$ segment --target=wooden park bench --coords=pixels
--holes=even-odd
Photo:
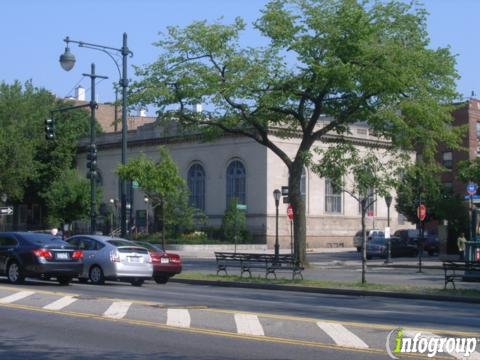
[[[480,262],[450,261],[443,261],[443,265],[444,273],[445,278],[444,289],[446,289],[448,283],[452,283],[454,289],[456,289],[455,284],[455,280],[459,279],[463,280],[465,271],[480,271]]]
[[[292,279],[294,279],[298,276],[303,280],[302,272],[304,268],[301,264],[296,261],[292,255],[279,255],[276,258],[274,254],[259,254],[247,253],[225,252],[215,252],[217,267],[217,275],[223,270],[228,276],[227,268],[235,267],[240,269],[242,278],[245,272],[249,272],[249,277],[252,277],[251,269],[261,269],[265,271],[265,279],[272,273],[275,279],[277,278],[276,271],[292,271]]]

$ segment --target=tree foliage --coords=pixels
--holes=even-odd
[[[224,216],[222,220],[222,227],[224,239],[230,242],[243,242],[248,239],[248,234],[246,226],[246,216],[244,210],[237,209],[238,199],[231,199],[225,212]]]
[[[152,207],[161,206],[162,212],[162,217],[163,235],[165,235],[165,226],[179,226],[190,227],[192,223],[193,210],[188,205],[188,190],[184,180],[180,174],[177,166],[171,157],[167,149],[163,146],[159,148],[159,154],[160,160],[156,162],[142,154],[136,158],[129,160],[127,164],[119,166],[117,171],[121,178],[127,180],[135,180],[147,196]]]
[[[75,167],[76,146],[79,138],[88,133],[89,125],[89,113],[80,109],[63,113],[54,113],[56,137],[54,141],[45,141],[44,120],[52,116],[51,111],[68,105],[62,100],[56,99],[54,95],[44,89],[34,87],[30,81],[23,84],[16,82],[12,84],[0,83],[0,165],[2,169],[0,176],[0,192],[7,194],[10,202],[39,203],[45,205],[45,201],[51,198],[52,185],[67,174],[68,170]],[[76,209],[71,209],[74,214]]]
[[[348,194],[359,203],[361,211],[361,226],[363,238],[362,243],[362,283],[366,283],[366,232],[365,219],[368,209],[373,206],[378,197],[387,197],[398,182],[399,171],[407,160],[409,155],[390,146],[382,148],[360,148],[347,141],[331,146],[327,149],[315,149],[320,157],[312,167],[319,176],[330,179],[334,187]]]
[[[455,81],[458,76],[454,68],[455,60],[448,48],[429,49],[425,10],[416,3],[406,4],[402,1],[310,0],[273,0],[266,5],[254,26],[268,43],[262,47],[241,47],[240,37],[246,26],[243,20],[238,18],[230,25],[197,21],[184,28],[170,27],[156,44],[161,51],[155,63],[136,69],[140,80],[133,84],[131,101],[145,105],[155,104],[164,120],[180,121],[182,125],[202,132],[208,137],[219,136],[227,132],[246,136],[269,148],[285,163],[289,171],[289,198],[295,210],[294,226],[295,252],[303,261],[305,253],[305,206],[300,189],[301,173],[314,143],[323,141],[328,134],[346,135],[352,123],[364,121],[379,135],[389,140],[396,146],[412,149],[421,144],[426,156],[432,158],[438,141],[453,145],[458,137],[450,129],[450,103],[456,98]],[[275,141],[279,138],[298,138],[297,151],[292,155],[287,154]],[[192,104],[204,103],[205,112],[199,113],[192,110]]]
[[[61,173],[58,179],[52,182],[49,190],[45,195],[46,204],[49,210],[48,221],[49,225],[54,226],[61,224],[69,224],[75,220],[86,220],[90,211],[90,184],[88,180],[83,178],[78,174],[76,169],[68,169]],[[97,198],[101,198],[101,190],[97,188]]]
[[[417,209],[420,202],[423,202],[427,208],[426,222],[447,220],[448,222],[450,235],[456,238],[462,232],[468,233],[466,230],[468,223],[468,212],[464,200],[453,193],[451,189],[445,189],[441,183],[440,174],[442,168],[420,162],[405,168],[397,188],[397,198],[396,207],[397,211],[406,217],[409,222],[418,223]]]

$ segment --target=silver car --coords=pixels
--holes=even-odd
[[[77,249],[84,251],[83,271],[79,276],[79,281],[84,283],[89,280],[94,284],[103,284],[105,280],[119,280],[128,281],[135,286],[141,286],[146,279],[151,279],[153,274],[153,267],[151,258],[147,249],[125,239],[113,237],[97,235],[78,235],[68,238],[66,241]]]

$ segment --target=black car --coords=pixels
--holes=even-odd
[[[419,253],[416,246],[410,244],[398,237],[390,237],[391,247],[391,257],[415,256]],[[367,243],[366,255],[367,259],[371,259],[374,257],[386,258],[388,249],[388,240],[383,237],[374,237],[371,241]]]
[[[74,249],[73,247],[59,238],[48,234],[44,234],[27,232],[5,232],[0,234],[0,275],[6,275],[9,281],[15,284],[22,283],[26,277],[46,278],[55,277],[61,285],[68,285],[72,279],[81,273],[83,265],[83,251]]]

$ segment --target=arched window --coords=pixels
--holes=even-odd
[[[233,198],[238,198],[238,203],[242,204],[246,204],[246,174],[244,165],[240,161],[236,160],[230,163],[227,168],[226,177],[227,181],[226,185],[227,185],[226,193],[227,207],[229,203]]]
[[[189,190],[190,190],[189,201],[190,206],[191,206],[204,211],[205,209],[205,173],[203,167],[199,164],[193,164],[190,168],[188,172],[188,181],[187,179]]]

